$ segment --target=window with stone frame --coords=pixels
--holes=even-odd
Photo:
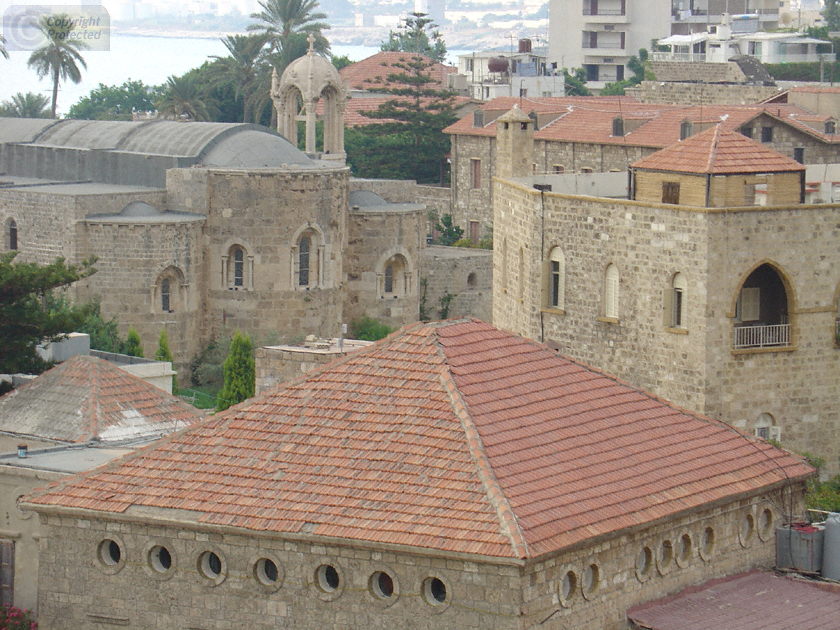
[[[226,254],[222,260],[222,287],[232,290],[249,290],[253,288],[253,270],[254,262],[245,245],[237,243],[229,247]]]
[[[471,166],[471,179],[472,177],[471,186],[473,189],[477,189],[481,187],[481,160],[475,158],[470,160]]]
[[[548,308],[561,309],[565,308],[565,257],[561,247],[554,247],[550,252],[546,264],[544,278],[544,294],[543,305]]]
[[[321,286],[323,279],[323,242],[320,232],[312,228],[306,228],[298,236],[292,248],[292,282],[294,288],[306,290]]]
[[[773,126],[761,126],[761,143],[773,143]]]
[[[687,288],[686,278],[683,274],[678,272],[673,276],[669,290],[669,300],[666,306],[666,325],[673,328],[685,328],[685,303]]]
[[[168,313],[180,312],[184,308],[185,294],[185,279],[181,270],[175,266],[170,266],[163,271],[158,277],[154,286],[152,297],[153,311],[159,309],[159,312]]]
[[[612,122],[612,137],[624,137],[624,120],[620,117],[615,117]]]
[[[689,120],[682,120],[680,127],[680,140],[684,140],[690,137],[693,133],[693,123]]]
[[[382,297],[402,297],[410,292],[410,272],[406,258],[400,254],[395,254],[386,261],[383,268],[380,273],[381,281],[381,293]]]
[[[161,310],[164,312],[171,312],[171,303],[170,296],[171,284],[169,278],[164,278],[161,283],[161,289],[160,293],[161,297]]]
[[[298,286],[309,286],[310,282],[310,271],[312,239],[307,235],[303,235],[298,244]]]
[[[10,606],[14,605],[15,556],[15,542],[11,540],[0,540],[0,605]]]

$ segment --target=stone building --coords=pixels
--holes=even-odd
[[[140,333],[149,356],[162,327],[166,329],[176,364],[181,368],[212,339],[223,338],[239,327],[257,337],[338,336],[340,324],[365,313],[395,327],[417,319],[419,310],[419,268],[425,243],[425,211],[420,204],[351,209],[349,171],[343,161],[343,92],[334,67],[312,51],[288,67],[273,92],[283,130],[295,137],[298,96],[307,103],[307,155],[275,133],[255,125],[205,123],[64,121],[0,119],[0,213],[6,250],[17,249],[24,260],[46,263],[61,255],[72,262],[98,255],[97,274],[73,286],[79,300],[98,298],[106,319],[117,315],[123,335],[132,324]],[[315,105],[325,100],[327,123],[326,145],[314,145]]]
[[[515,106],[528,115],[534,122],[533,145],[529,166],[534,174],[551,173],[626,171],[631,163],[719,123],[726,129],[744,134],[789,157],[805,164],[828,164],[840,161],[840,137],[837,133],[837,97],[807,98],[805,93],[791,92],[773,102],[759,105],[677,105],[661,103],[640,103],[628,97],[502,98],[481,105],[472,115],[458,121],[446,129],[452,140],[452,213],[457,223],[473,234],[483,236],[493,226],[493,200],[498,148],[497,119]],[[528,157],[515,154],[517,160]]]
[[[774,528],[800,512],[805,482],[813,470],[792,455],[716,421],[690,414],[539,344],[472,319],[409,325],[393,335],[100,470],[30,495],[21,506],[38,512],[45,529],[41,542],[39,627],[49,630],[97,628],[104,624],[143,628],[273,628],[376,627],[519,630],[523,628],[619,630],[629,607],[702,582],[774,563]]]
[[[840,391],[837,332],[840,273],[838,243],[838,204],[803,205],[803,166],[763,145],[718,125],[639,161],[626,173],[513,177],[495,182],[494,325],[537,339],[695,412],[726,422],[766,438],[780,439],[787,449],[813,452],[825,458],[832,473],[839,471],[840,419],[836,404]],[[533,131],[512,126],[506,133],[529,136]],[[758,190],[769,198],[766,206],[755,206]]]

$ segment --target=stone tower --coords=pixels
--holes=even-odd
[[[495,176],[503,178],[511,178],[527,176],[532,174],[532,170],[534,139],[534,121],[515,105],[514,108],[498,118],[496,122],[497,128],[496,138],[497,142]]]

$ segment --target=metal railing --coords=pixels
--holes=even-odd
[[[778,324],[776,325],[740,326],[734,328],[733,346],[735,349],[750,348],[781,347],[790,345],[790,324]]]
[[[688,62],[693,61],[700,62],[704,62],[706,57],[705,53],[683,53],[661,52],[652,52],[651,55],[653,61],[671,61]]]
[[[625,12],[620,9],[599,9],[593,13],[589,7],[583,7],[583,16],[624,16]]]
[[[584,43],[582,47],[584,49],[623,49],[622,43],[618,42],[602,42],[598,41],[594,47],[588,42]]]

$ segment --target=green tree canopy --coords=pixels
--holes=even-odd
[[[169,347],[168,339],[165,328],[162,328],[159,338],[159,344],[154,357],[156,361],[170,362],[170,364],[175,363]],[[172,375],[172,392],[177,393],[177,375]]]
[[[224,386],[218,395],[217,410],[222,411],[253,396],[255,392],[255,362],[253,352],[253,346],[250,336],[237,330],[231,342],[228,355],[224,362]]]
[[[398,31],[390,31],[388,40],[382,43],[380,47],[380,51],[396,51],[420,53],[440,63],[446,60],[447,51],[445,43],[440,33],[431,19],[424,13],[415,12],[406,17],[404,23]]]
[[[50,113],[47,109],[50,100],[44,95],[31,92],[27,92],[26,94],[18,93],[12,96],[11,99],[0,104],[0,116],[6,117],[25,118],[50,118]]]
[[[464,230],[460,227],[454,224],[452,216],[449,214],[444,214],[441,218],[435,225],[435,230],[440,233],[439,242],[441,245],[452,246],[462,238]]]
[[[825,0],[822,12],[826,22],[827,30],[830,31],[836,31],[840,30],[840,2],[837,0]]]
[[[280,74],[287,64],[306,53],[308,45],[303,49],[302,45],[310,33],[315,37],[315,50],[322,53],[329,53],[329,43],[321,32],[329,29],[329,25],[321,21],[328,17],[324,13],[317,11],[319,5],[318,0],[262,0],[258,3],[262,10],[250,16],[258,22],[249,26],[249,30],[261,32],[266,36],[276,59],[284,64],[276,67]],[[296,48],[293,55],[291,48]]]
[[[54,290],[66,287],[95,273],[93,257],[77,265],[67,265],[62,257],[48,265],[14,261],[18,251],[0,255],[0,373],[40,373],[49,366],[36,354],[36,346],[43,341],[55,341],[79,328],[89,313],[89,309],[83,306],[71,308],[59,308],[49,299]]]
[[[5,47],[5,39],[1,34],[0,37],[0,56],[1,56],[7,59],[9,58],[9,55]]]
[[[107,86],[101,83],[86,96],[70,107],[67,118],[91,120],[132,120],[132,113],[152,111],[156,110],[156,102],[161,96],[155,87],[145,85],[142,81],[129,79],[119,86]]]
[[[136,357],[142,358],[144,357],[141,338],[137,330],[132,326],[130,326],[126,342],[123,347],[123,354]]]
[[[565,96],[592,96],[591,91],[585,86],[586,82],[586,72],[584,68],[576,68],[571,70],[564,68],[565,92]]]
[[[50,77],[53,82],[51,113],[52,118],[56,118],[58,87],[61,80],[70,80],[77,85],[81,80],[80,64],[82,68],[87,69],[86,63],[79,51],[89,48],[87,44],[79,40],[73,39],[69,36],[76,26],[67,14],[53,16],[42,16],[38,27],[47,42],[31,54],[27,65],[35,70],[39,78]],[[52,19],[52,25],[47,21]]]
[[[265,91],[264,79],[261,86],[261,74],[266,72],[263,52],[269,37],[265,32],[259,34],[227,36],[221,40],[229,52],[227,57],[212,56],[215,61],[207,67],[207,76],[215,86],[229,86],[233,88],[236,101],[242,101],[242,122],[249,123],[253,121],[255,109],[260,100],[260,90]]]
[[[180,77],[176,76],[170,76],[162,87],[162,94],[157,103],[157,107],[161,114],[188,121],[211,121],[218,111],[208,92],[209,84],[202,80],[200,69],[192,69]]]
[[[376,92],[388,94],[390,98],[373,111],[363,111],[362,115],[381,122],[348,129],[345,134],[345,147],[354,176],[395,179],[415,179],[421,183],[443,182],[446,178],[445,161],[450,148],[450,139],[442,130],[457,119],[454,109],[455,92],[444,87],[431,74],[436,62],[425,54],[408,52],[392,65],[394,71],[386,75],[384,85],[373,88]]]

